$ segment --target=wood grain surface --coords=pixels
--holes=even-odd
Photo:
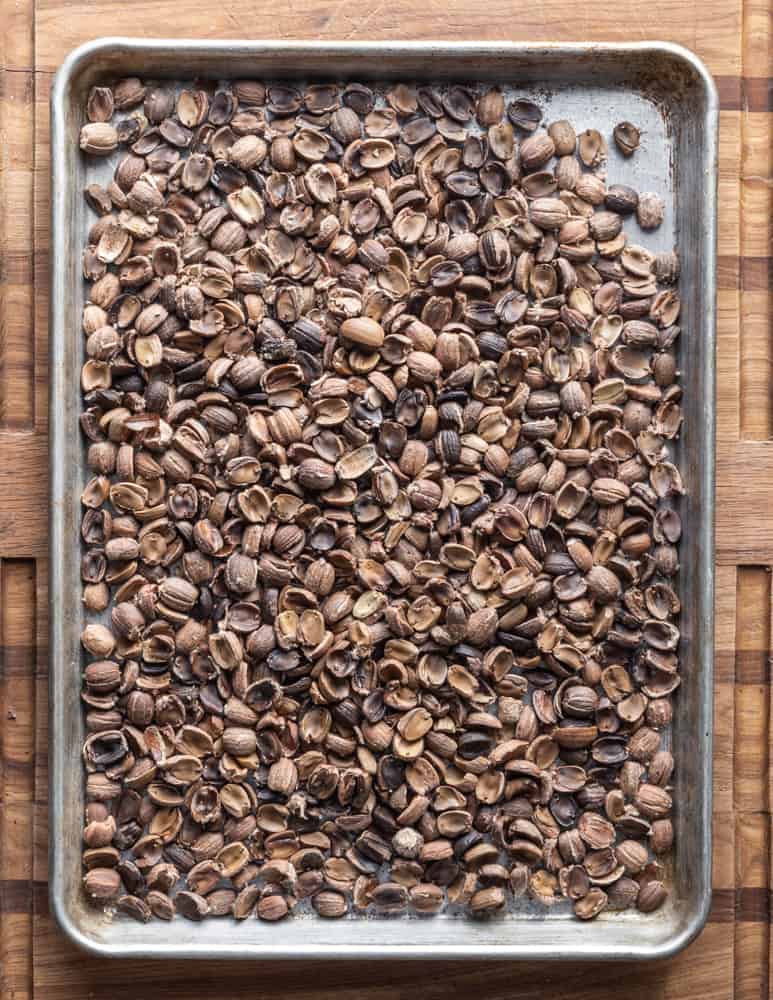
[[[224,1],[208,5],[176,0],[0,0],[0,799],[0,979],[3,1000],[151,1000],[214,997],[361,1000],[505,998],[760,1000],[771,996],[771,798],[770,733],[771,567],[773,563],[773,344],[771,340],[771,205],[772,201],[771,0],[529,0],[336,0]],[[721,98],[719,221],[716,681],[715,689],[714,900],[710,920],[701,937],[676,959],[652,965],[392,964],[388,971],[369,963],[299,965],[268,962],[248,965],[104,962],[86,958],[65,941],[48,914],[46,875],[47,823],[47,694],[46,565],[47,529],[47,296],[49,248],[48,196],[48,96],[52,75],[71,47],[108,33],[149,37],[382,39],[427,38],[582,41],[663,39],[684,44],[700,55],[716,78]]]

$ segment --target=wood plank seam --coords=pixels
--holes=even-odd
[[[744,404],[741,411],[741,438],[769,440],[773,434],[773,348],[771,341],[773,317],[769,294],[762,297],[762,314],[758,320],[758,329],[750,330],[752,315],[749,300],[742,296],[740,301],[741,319],[741,399]],[[761,181],[763,188],[770,183],[770,177],[758,177],[753,154],[754,148],[751,116],[757,110],[771,112],[771,80],[767,78],[764,85],[751,83],[746,74],[752,30],[747,5],[743,4],[742,12],[740,103],[741,113],[741,190],[739,232],[741,254],[752,244],[753,229],[762,229],[763,245],[770,248],[771,221],[769,211],[760,213],[753,210],[758,203],[770,205],[770,198],[752,194]],[[769,115],[762,115],[763,146],[770,147],[770,128]]]
[[[771,574],[769,566],[738,568],[736,592],[736,657],[734,733],[735,768],[733,790],[735,823],[734,1000],[750,1000],[766,996],[770,973],[769,964],[770,917],[769,826],[768,768],[770,760],[769,741],[770,737],[769,696],[771,634]],[[752,899],[743,891],[760,885],[765,886]],[[751,905],[749,920],[741,920],[741,907]],[[754,683],[759,678],[769,683]]]
[[[36,644],[30,640],[35,630],[37,577],[34,560],[5,560],[0,563],[0,630],[3,668],[0,685],[2,714],[2,780],[0,787],[0,870],[3,880],[0,884],[0,910],[8,907],[9,889],[5,882],[9,874],[31,877],[34,868],[35,814],[34,802],[36,795],[34,768],[36,721],[36,657],[32,651]],[[32,935],[34,918],[31,883],[26,890],[11,893],[11,900],[17,899],[12,921],[4,921],[0,942],[3,996],[32,997]],[[11,934],[9,929],[27,934],[26,962],[19,962],[15,955],[19,937]],[[21,895],[24,905],[17,905]]]
[[[750,355],[761,353],[763,369],[762,422],[748,419],[756,401],[746,396],[743,376],[738,388],[742,431],[752,429],[750,437],[773,437],[773,390],[770,379],[773,364],[773,309],[771,302],[773,267],[769,258],[773,228],[770,213],[773,202],[770,173],[773,166],[771,143],[772,80],[768,74],[764,85],[749,84],[753,63],[762,52],[768,70],[773,48],[769,5],[760,22],[754,0],[743,0],[741,8],[741,141],[739,223],[739,334],[740,370],[744,373],[743,360],[746,355],[746,377],[748,383]],[[741,925],[741,934],[734,934],[734,1000],[763,1000],[772,993],[773,929],[770,924],[773,883],[773,845],[771,813],[771,711],[773,692],[758,682],[771,676],[770,652],[773,647],[773,578],[768,567],[767,587],[761,586],[759,611],[765,624],[764,633],[765,645],[755,669],[740,658],[735,667],[746,684],[732,688],[736,699],[747,690],[756,691],[761,733],[758,792],[760,815],[738,817],[736,856],[748,855],[739,872],[741,885],[747,881],[752,867],[754,882],[763,881],[768,887],[758,925]],[[751,264],[752,257],[761,251],[768,255],[767,266],[760,262]],[[761,351],[749,349],[751,340],[763,346]],[[769,503],[773,480],[766,476]],[[743,571],[739,569],[736,594],[740,596],[740,576]],[[755,135],[761,131],[764,138],[758,145]],[[743,442],[738,449],[743,457],[747,447]],[[744,966],[753,970],[750,977],[744,976]],[[735,712],[736,727],[743,713]],[[758,190],[761,173],[764,191]],[[757,108],[767,114],[752,114]],[[737,801],[735,781],[733,798]]]
[[[0,427],[27,429],[34,427],[35,418],[34,311],[35,295],[32,257],[29,252],[29,238],[34,229],[33,178],[35,150],[32,116],[34,105],[34,78],[30,77],[20,85],[9,86],[7,73],[3,71],[1,78],[3,99],[0,103],[0,129],[4,138],[0,155],[0,204],[5,224],[0,240],[1,277],[0,288]],[[13,273],[9,273],[9,262],[13,262]],[[33,163],[33,172],[28,169],[27,162]]]

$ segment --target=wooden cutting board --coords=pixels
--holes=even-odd
[[[286,0],[222,0],[211,5],[180,0],[0,0],[0,558],[0,977],[3,1000],[143,1000],[214,997],[373,998],[585,998],[753,1000],[771,996],[771,816],[770,719],[771,569],[773,565],[773,425],[771,317],[771,12],[769,0],[533,0],[515,3],[510,0]],[[383,39],[423,38],[597,41],[663,39],[687,45],[705,60],[719,87],[721,102],[719,248],[718,429],[714,906],[701,937],[676,959],[654,965],[422,964],[330,964],[116,963],[89,959],[75,950],[56,929],[47,909],[47,837],[57,833],[47,814],[47,302],[49,247],[49,181],[48,98],[52,75],[70,49],[95,36],[120,34],[149,37]]]

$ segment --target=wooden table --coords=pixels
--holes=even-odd
[[[304,0],[198,3],[176,0],[0,0],[0,514],[0,740],[0,962],[3,1000],[139,1000],[210,997],[377,998],[585,998],[753,1000],[771,995],[771,815],[770,720],[771,566],[773,562],[773,345],[771,341],[771,12],[768,0],[529,0],[390,0]],[[372,964],[251,964],[111,963],[87,959],[63,939],[48,913],[46,875],[47,816],[46,437],[47,409],[48,169],[48,98],[52,75],[69,50],[87,39],[105,35],[382,39],[421,38],[547,40],[670,40],[690,47],[704,59],[718,82],[721,99],[719,257],[717,627],[714,823],[714,903],[709,923],[700,938],[676,959],[654,965],[552,967],[505,964],[393,965],[388,974]]]

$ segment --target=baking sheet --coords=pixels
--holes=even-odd
[[[700,930],[709,909],[711,865],[711,721],[713,629],[713,461],[716,162],[717,101],[713,85],[702,65],[687,51],[668,44],[580,45],[429,43],[400,44],[155,41],[104,38],[75,50],[58,73],[52,93],[52,246],[51,343],[51,558],[50,603],[51,806],[50,885],[52,908],[61,926],[76,943],[100,954],[124,957],[495,958],[610,959],[663,957],[681,948]],[[642,147],[632,159],[624,159],[610,142],[608,180],[659,193],[666,199],[666,219],[656,233],[640,234],[634,218],[625,222],[631,239],[657,251],[679,246],[682,262],[681,367],[683,372],[685,424],[678,455],[687,491],[682,506],[682,686],[676,700],[672,740],[677,762],[674,794],[676,839],[669,904],[653,915],[608,912],[592,923],[579,923],[565,904],[548,909],[525,902],[496,917],[480,920],[448,913],[430,918],[351,917],[332,923],[304,914],[276,925],[211,919],[197,926],[179,917],[159,934],[158,922],[143,925],[89,906],[81,890],[81,836],[83,809],[81,675],[80,492],[88,477],[78,422],[83,341],[80,323],[85,287],[80,272],[80,249],[93,216],[81,193],[88,183],[110,179],[116,159],[84,159],[77,148],[85,97],[92,83],[127,75],[171,79],[180,86],[196,77],[324,80],[497,82],[507,95],[533,97],[550,120],[567,117],[579,131],[592,125],[609,137],[615,123],[628,118],[643,130]]]

